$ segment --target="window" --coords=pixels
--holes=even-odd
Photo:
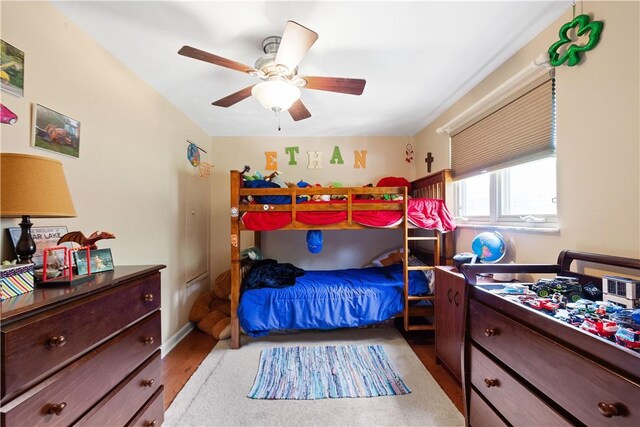
[[[456,183],[456,198],[455,202],[458,210],[457,215],[458,217],[474,218],[484,220],[488,220],[490,215],[490,181],[491,174],[485,173],[478,176],[465,179]]]
[[[455,182],[455,207],[457,219],[460,224],[469,223],[500,225],[514,225],[532,227],[554,227],[557,220],[556,197],[556,164],[555,157],[548,157],[492,172],[488,172]]]
[[[555,227],[557,222],[556,191],[555,124],[555,81],[547,77],[537,81],[506,103],[470,125],[451,135],[451,159],[455,182],[455,203],[454,210],[460,224],[471,223],[494,225],[537,227]]]

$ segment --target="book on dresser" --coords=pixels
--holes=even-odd
[[[164,266],[120,266],[111,271],[94,274],[91,279],[75,286],[54,288],[37,288],[32,292],[1,302],[1,327],[0,420],[3,427],[22,425],[59,425],[160,426],[163,420],[163,390],[160,351],[161,340],[160,297],[160,271]]]

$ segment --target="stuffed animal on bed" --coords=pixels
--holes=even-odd
[[[213,290],[199,296],[192,307],[189,317],[190,321],[195,323],[200,330],[211,335],[218,340],[228,339],[231,335],[231,324],[230,314],[231,306],[229,297],[231,292],[231,284],[230,271],[227,270],[216,278]]]

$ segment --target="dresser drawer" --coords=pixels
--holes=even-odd
[[[472,299],[469,306],[471,337],[474,341],[516,372],[520,376],[582,422],[588,425],[640,426],[640,386],[552,341]],[[619,414],[607,418],[601,412],[610,415],[613,411]],[[526,353],[517,350],[523,348],[521,343],[526,343]]]
[[[162,379],[162,369],[160,351],[158,350],[106,396],[86,415],[75,424],[79,426],[123,426],[128,422],[161,385]]]
[[[469,407],[470,418],[469,425],[472,427],[498,427],[507,426],[491,407],[485,403],[483,399],[472,389],[469,395],[470,396]]]
[[[154,274],[134,281],[130,284],[106,291],[89,298],[67,304],[58,308],[11,324],[2,328],[2,400],[5,401],[22,392],[45,374],[61,366],[138,319],[160,307],[160,273]]]
[[[24,425],[32,426],[49,425],[68,425],[74,422],[126,377],[147,358],[156,351],[161,339],[161,327],[160,312],[157,311],[93,350],[30,390],[2,407],[2,422],[3,426]]]
[[[563,426],[571,424],[522,385],[475,347],[471,346],[470,352],[471,382],[490,403],[513,425]]]
[[[163,387],[160,387],[154,394],[152,398],[145,404],[130,422],[126,424],[126,427],[160,427],[164,420]]]

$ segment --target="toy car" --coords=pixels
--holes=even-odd
[[[582,286],[573,278],[559,276],[553,279],[541,279],[530,287],[540,298],[545,298],[556,293],[560,293],[570,302],[574,302],[582,298]]]
[[[619,328],[615,335],[616,342],[620,345],[632,349],[640,349],[640,331],[637,331],[630,328]]]
[[[529,290],[527,286],[519,284],[507,284],[501,292],[507,294],[518,295],[522,295],[526,294]]]
[[[531,299],[528,299],[523,302],[536,310],[545,311],[550,313],[554,313],[559,309],[559,305],[555,303],[550,299],[546,298],[535,298]]]
[[[611,314],[619,311],[624,308],[612,302],[606,301],[598,301],[594,303],[596,310],[596,314],[597,314],[602,316],[606,314]]]
[[[640,309],[623,309],[610,315],[610,318],[620,325],[636,329],[640,329]]]
[[[581,325],[584,320],[584,316],[577,314],[574,312],[570,312],[565,309],[561,309],[557,311],[554,317],[559,320],[563,321],[577,327]]]
[[[581,314],[587,313],[592,314],[596,312],[596,307],[593,301],[585,299],[581,299],[567,304],[567,309],[574,310],[578,313],[583,313]]]
[[[585,317],[584,321],[580,326],[580,328],[594,334],[607,338],[611,338],[619,329],[616,323],[612,321],[604,319],[597,319],[589,317]]]

